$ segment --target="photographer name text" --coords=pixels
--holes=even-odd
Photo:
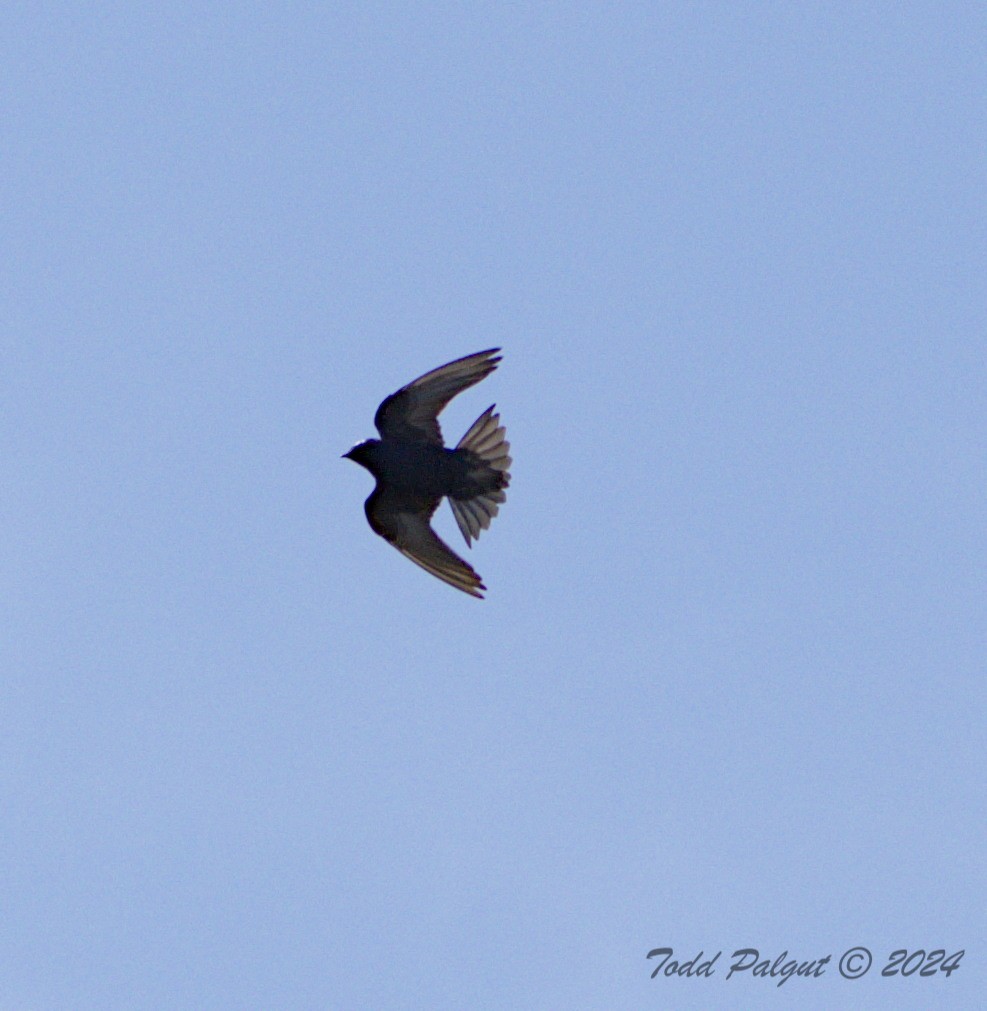
[[[810,959],[792,958],[787,950],[777,954],[763,955],[757,948],[738,948],[718,967],[725,972],[724,979],[745,975],[773,982],[779,987],[794,977],[819,978],[825,975],[833,960],[832,953]],[[948,955],[944,948],[928,950],[922,949],[896,949],[888,955],[881,965],[880,975],[886,977],[899,975],[929,977],[941,974],[948,978],[957,968],[966,950],[960,950]],[[703,951],[685,960],[676,957],[672,947],[659,947],[648,952],[647,958],[657,960],[651,977],[711,978],[717,974],[717,964],[724,953],[720,950],[708,958]],[[834,966],[843,979],[857,979],[867,974],[874,964],[874,957],[867,947],[855,946],[844,951]]]

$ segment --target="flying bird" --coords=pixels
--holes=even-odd
[[[437,417],[453,397],[487,377],[501,360],[498,348],[469,355],[428,372],[386,398],[380,405],[373,420],[382,438],[365,440],[343,455],[367,469],[376,479],[375,489],[366,501],[365,510],[370,527],[412,561],[436,577],[479,599],[486,588],[479,575],[434,532],[429,523],[443,497],[447,498],[468,547],[489,524],[506,498],[511,461],[506,433],[493,404],[473,424],[454,448],[445,447]]]

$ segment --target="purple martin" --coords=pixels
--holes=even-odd
[[[367,469],[376,479],[376,487],[364,505],[370,527],[412,561],[436,577],[479,599],[486,588],[473,568],[449,548],[432,529],[429,521],[445,496],[468,546],[489,524],[506,498],[511,461],[506,433],[493,404],[472,425],[454,449],[445,447],[437,417],[453,397],[487,377],[501,360],[498,348],[469,355],[428,372],[386,398],[380,405],[373,420],[382,438],[362,442],[343,455]]]

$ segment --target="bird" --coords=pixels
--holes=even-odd
[[[365,503],[365,514],[372,530],[431,575],[480,600],[487,589],[478,573],[434,532],[430,522],[442,499],[447,498],[467,547],[487,528],[505,500],[510,478],[510,445],[494,404],[481,414],[453,449],[445,446],[437,417],[453,397],[490,376],[501,360],[499,347],[462,357],[425,373],[383,400],[373,419],[381,438],[365,440],[342,455],[370,471],[377,483]]]

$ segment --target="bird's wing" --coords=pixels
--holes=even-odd
[[[416,498],[392,489],[382,489],[379,485],[365,503],[366,514],[372,529],[412,561],[441,580],[475,597],[482,598],[482,591],[486,589],[479,576],[471,566],[452,551],[431,528],[429,521],[441,498]]]
[[[482,380],[494,370],[501,359],[498,355],[499,347],[464,357],[428,372],[386,398],[379,407],[375,416],[375,424],[383,438],[444,445],[437,417],[454,396]]]

